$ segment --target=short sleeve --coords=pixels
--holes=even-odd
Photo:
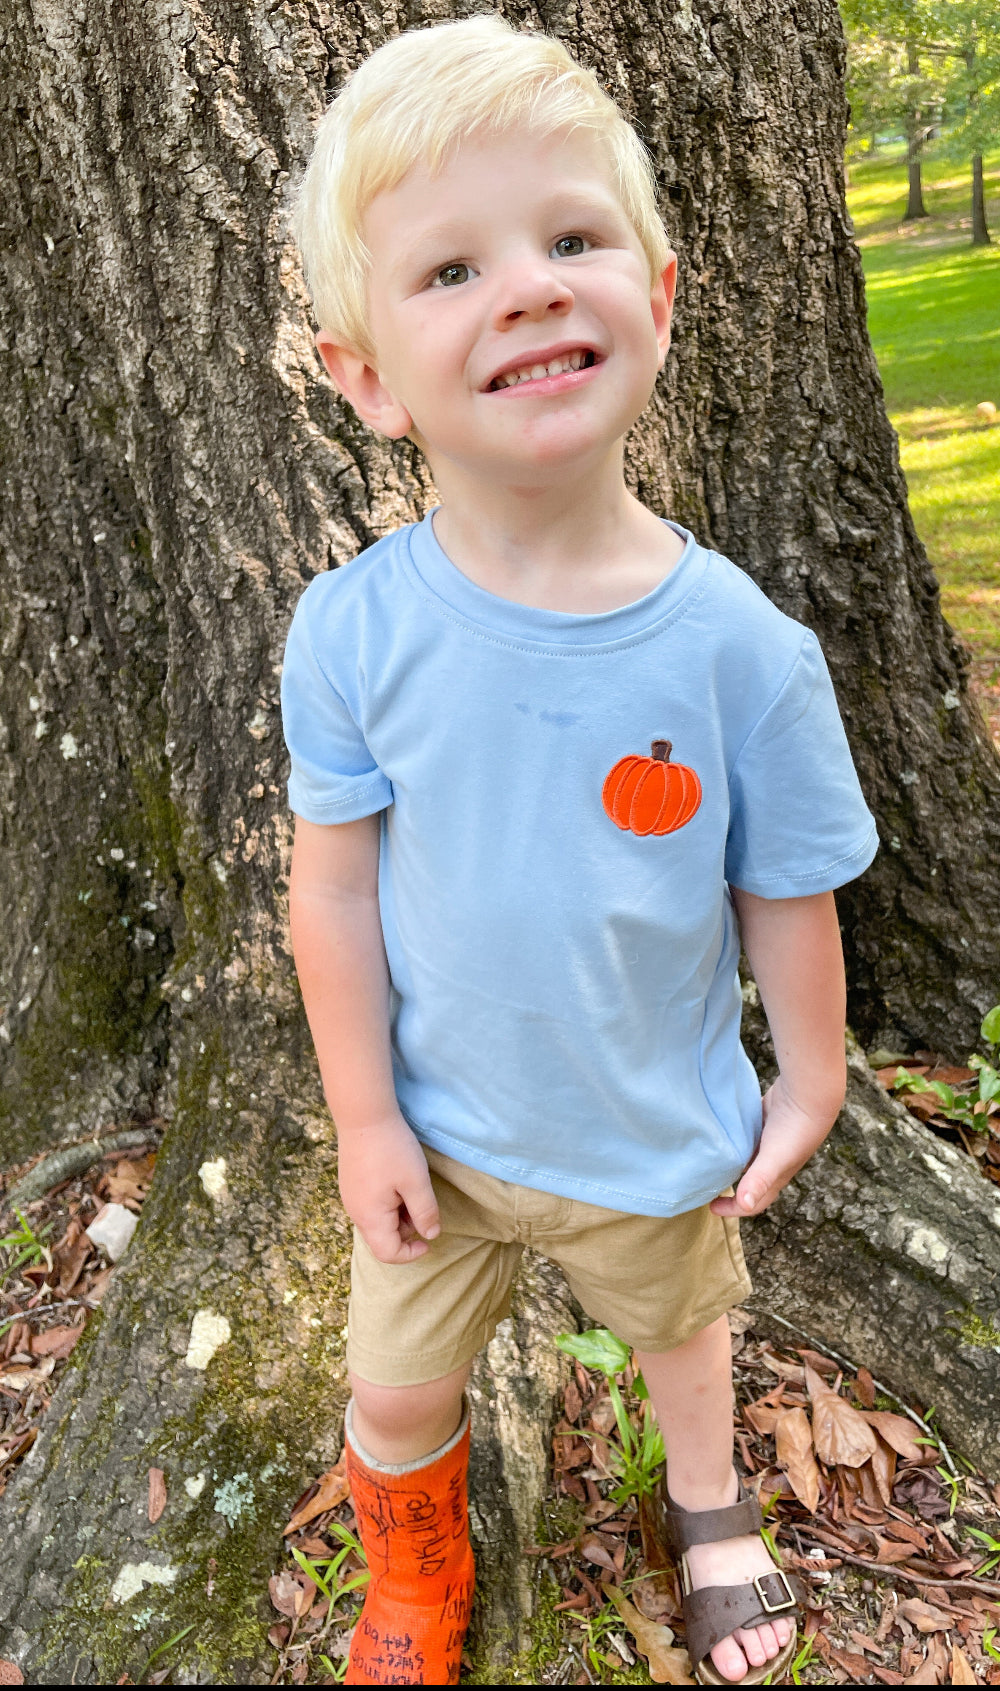
[[[797,659],[779,692],[753,728],[736,757],[730,777],[730,820],[725,863],[726,880],[733,885],[762,897],[797,897],[834,889],[859,875],[872,861],[879,847],[875,824],[862,795],[826,663],[815,636],[807,631]]]
[[[310,635],[308,592],[299,601],[286,644],[281,683],[281,703],[284,738],[292,761],[288,790],[290,808],[307,821],[330,824],[352,821],[384,809],[394,801],[391,783],[374,761],[356,721],[317,658]]]

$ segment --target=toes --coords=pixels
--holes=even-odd
[[[747,1670],[747,1661],[742,1651],[738,1646],[734,1637],[728,1637],[711,1651],[711,1658],[718,1672],[727,1680],[736,1682],[743,1678]]]
[[[784,1648],[793,1635],[793,1627],[791,1622],[785,1618],[773,1622],[773,1627],[779,1648]]]
[[[734,1635],[751,1665],[761,1666],[778,1652],[771,1625],[758,1628],[741,1629]]]

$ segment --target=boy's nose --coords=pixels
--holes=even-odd
[[[507,327],[523,318],[534,320],[544,319],[548,314],[562,315],[569,311],[575,302],[572,290],[549,264],[513,267],[504,278],[496,299],[495,327]]]

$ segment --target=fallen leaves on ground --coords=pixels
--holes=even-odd
[[[22,1213],[41,1246],[17,1266],[18,1248],[0,1249],[0,1491],[33,1445],[54,1390],[93,1310],[100,1305],[113,1271],[101,1249],[93,1244],[85,1230],[107,1202],[123,1202],[134,1211],[140,1210],[155,1168],[156,1150],[126,1156],[114,1152],[78,1176],[59,1183],[50,1192],[23,1207]],[[0,1234],[9,1237],[21,1228],[17,1216],[5,1207]],[[29,1170],[30,1163],[16,1172],[18,1178]]]
[[[739,1463],[746,1483],[759,1497],[787,1568],[798,1573],[809,1593],[795,1677],[799,1684],[1000,1684],[1000,1582],[975,1575],[988,1555],[971,1526],[1000,1540],[1000,1495],[973,1473],[953,1479],[931,1429],[885,1395],[864,1366],[852,1371],[807,1345],[786,1351],[755,1337],[747,1311],[732,1315]],[[542,1675],[542,1683],[608,1683],[636,1677],[613,1651],[613,1627],[624,1626],[659,1683],[647,1643],[678,1652],[684,1640],[679,1586],[652,1499],[618,1506],[609,1497],[605,1434],[609,1407],[606,1383],[576,1362],[553,1438],[553,1482],[545,1510],[553,1543],[535,1548],[558,1580],[563,1653]],[[641,1412],[630,1372],[624,1376],[624,1397],[636,1423]],[[643,1643],[642,1624],[654,1626]]]
[[[670,1628],[648,1619],[627,1599],[619,1588],[604,1582],[601,1587],[608,1600],[614,1605],[642,1655],[646,1658],[652,1682],[679,1685],[690,1685],[695,1683],[690,1671],[691,1665],[687,1650],[674,1646],[674,1634]]]
[[[298,1498],[283,1533],[286,1555],[292,1559],[270,1577],[268,1589],[272,1606],[283,1619],[269,1629],[268,1639],[279,1658],[271,1683],[334,1683],[328,1664],[342,1663],[364,1594],[365,1562],[349,1542],[356,1529],[343,1451],[337,1462]],[[329,1564],[337,1555],[342,1557],[339,1566]]]

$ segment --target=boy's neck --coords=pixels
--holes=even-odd
[[[499,597],[539,608],[578,613],[597,613],[629,604],[651,592],[676,565],[684,546],[679,537],[634,498],[625,485],[620,455],[597,471],[589,464],[585,473],[547,485],[523,487],[476,480],[451,464],[431,463],[442,503],[434,518],[435,537],[452,563],[476,584]]]

